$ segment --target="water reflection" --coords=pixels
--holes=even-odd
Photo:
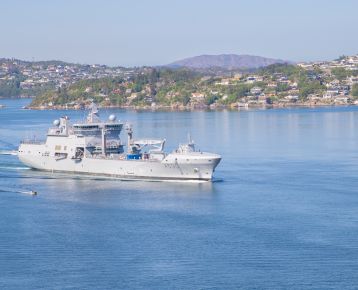
[[[143,209],[180,211],[185,207],[193,205],[198,202],[210,202],[216,197],[216,188],[220,184],[208,182],[199,183],[189,182],[168,182],[146,181],[129,181],[107,178],[57,173],[50,173],[30,170],[30,172],[22,173],[17,176],[19,180],[19,185],[24,188],[30,188],[36,190],[41,198],[68,202],[83,203],[95,206],[130,208],[134,207]]]

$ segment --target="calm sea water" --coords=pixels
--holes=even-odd
[[[331,108],[206,112],[141,112],[113,110],[120,119],[133,122],[136,136],[149,137],[166,137],[169,151],[186,139],[189,131],[200,149],[220,153],[223,159],[216,172],[216,181],[212,183],[181,183],[126,181],[39,172],[30,170],[20,163],[15,156],[0,155],[0,289],[134,289],[304,289],[358,289],[358,107]],[[36,111],[20,110],[29,100],[0,100],[7,108],[0,110],[0,150],[13,150],[21,139],[35,135],[41,137],[54,119],[65,114],[76,120],[84,118],[84,111]],[[40,192],[36,198],[25,193],[32,189]],[[101,116],[109,116],[107,110]]]

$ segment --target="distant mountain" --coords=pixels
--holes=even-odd
[[[188,58],[184,59],[171,63],[165,66],[172,67],[184,67],[196,69],[204,69],[216,67],[221,68],[230,69],[253,69],[263,67],[274,64],[279,63],[291,63],[291,62],[278,59],[267,58],[259,56],[246,55],[226,54],[219,55],[202,55]]]

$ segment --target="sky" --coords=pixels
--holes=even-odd
[[[102,64],[118,66],[164,65],[183,58],[205,54],[224,54],[228,53],[257,55],[294,61],[332,60],[341,55],[358,54],[358,16],[358,0],[216,0],[146,0],[101,0],[1,0],[0,5],[0,57],[17,58],[27,60],[60,60],[77,63]]]

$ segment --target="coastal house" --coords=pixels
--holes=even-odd
[[[348,78],[346,82],[348,83],[346,84],[353,85],[358,83],[358,77],[356,76],[352,76]]]
[[[339,94],[339,90],[334,88],[330,88],[332,89],[328,89],[323,95],[323,98],[326,99],[331,99],[338,95]]]
[[[347,62],[351,64],[358,64],[358,55],[355,55],[347,57]]]
[[[339,80],[335,79],[331,81],[326,84],[327,88],[334,88],[338,86],[339,86],[340,83]]]
[[[313,64],[311,63],[307,63],[301,62],[303,63],[297,63],[298,66],[305,69],[311,69],[313,68]]]
[[[117,95],[122,93],[122,92],[121,88],[115,88],[117,89],[113,89],[112,92],[113,94],[117,94]]]
[[[339,93],[339,88],[335,87],[334,87],[327,89],[327,90],[325,94],[330,95],[333,97],[338,95]]]
[[[263,77],[262,76],[254,75],[249,75],[246,79],[246,83],[253,84],[251,83],[259,82],[263,81]]]
[[[311,94],[307,96],[307,99],[312,102],[321,101],[322,99],[322,97],[320,95],[316,94]]]
[[[250,91],[250,93],[254,95],[258,95],[262,93],[263,89],[259,87],[253,87]]]
[[[338,104],[348,104],[350,99],[349,97],[345,96],[338,96],[340,97],[336,97],[334,100],[335,103]]]
[[[299,90],[297,89],[291,89],[286,92],[288,95],[298,95],[299,94]]]
[[[133,101],[136,97],[137,99],[138,94],[137,93],[133,93],[126,99],[130,102]]]
[[[350,86],[346,85],[343,85],[339,87],[339,94],[342,95],[349,95],[350,90]]]
[[[191,100],[196,102],[200,102],[204,101],[205,97],[206,96],[202,93],[196,92],[197,93],[192,93],[191,96]]]
[[[154,100],[153,96],[149,95],[146,95],[144,98],[144,100],[148,103],[152,104]]]
[[[290,102],[297,102],[299,98],[299,96],[297,95],[287,95],[289,96],[285,96],[284,99]]]
[[[299,87],[298,86],[297,82],[291,82],[290,85],[290,89],[295,90]]]
[[[216,82],[215,85],[228,86],[230,84],[230,80],[228,79],[223,79],[219,82]]]

